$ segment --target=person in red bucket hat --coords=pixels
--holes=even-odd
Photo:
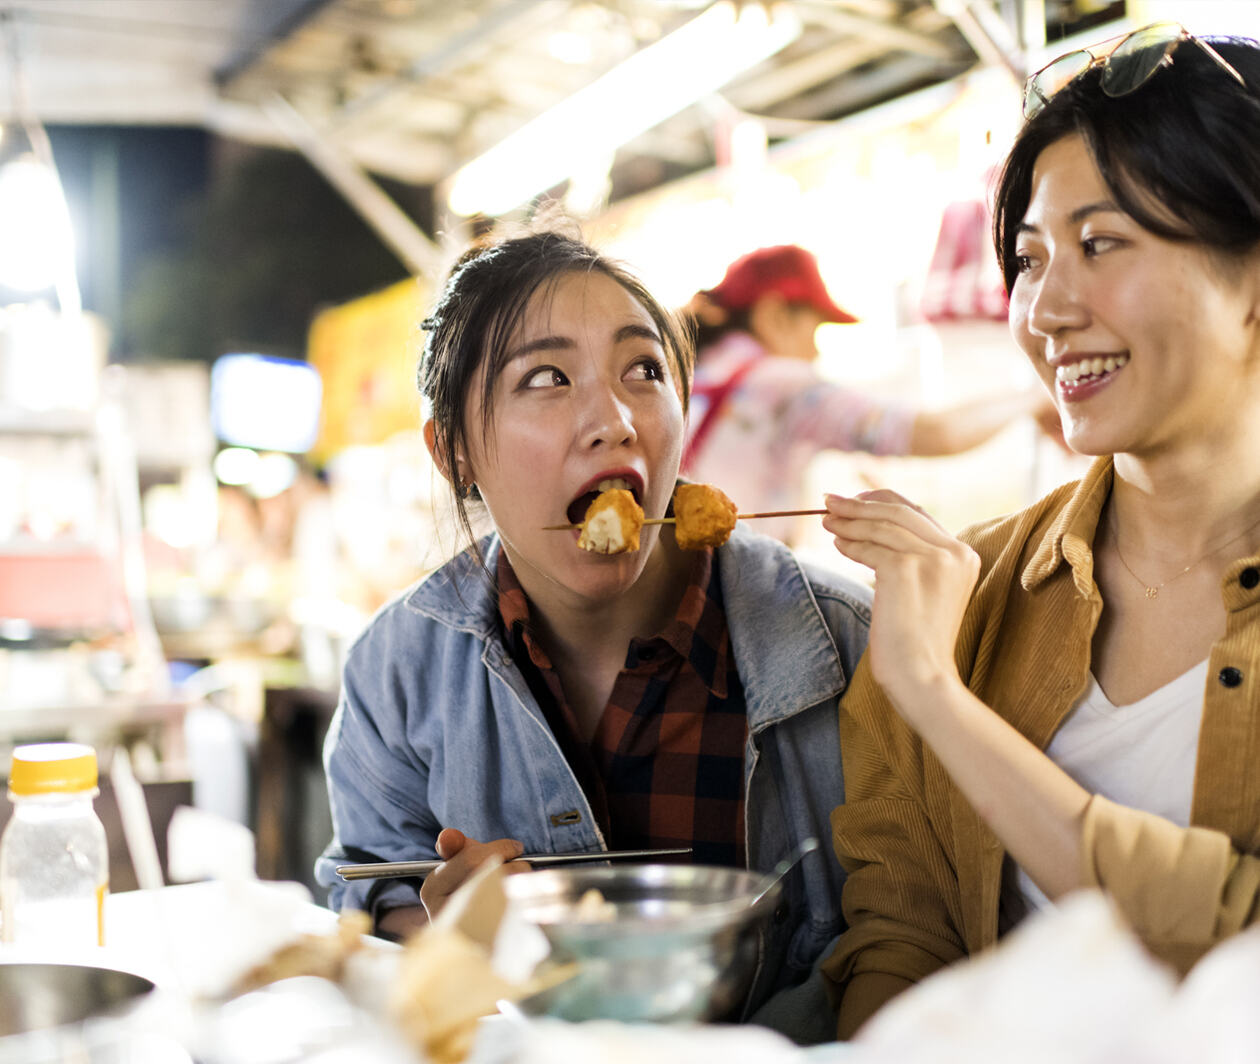
[[[808,462],[822,450],[925,456],[955,454],[981,444],[1019,417],[1044,414],[1050,404],[1039,387],[930,411],[870,396],[823,378],[815,367],[817,327],[825,323],[854,323],[858,318],[838,304],[827,289],[814,254],[798,245],[787,244],[758,248],[731,262],[718,286],[698,291],[685,309],[696,325],[697,364],[683,465],[684,474],[696,480],[718,484],[746,512],[795,509],[818,504],[801,497]],[[793,518],[764,520],[759,529],[792,545],[798,524]]]
[[[790,305],[808,306],[821,313],[821,322],[852,323],[858,319],[837,305],[828,292],[813,254],[797,245],[781,245],[755,250],[737,260],[729,266],[721,283],[706,293],[716,302],[731,310],[751,308],[764,294],[777,293]]]

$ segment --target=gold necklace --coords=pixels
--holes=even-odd
[[[1176,574],[1153,586],[1149,585],[1129,566],[1120,549],[1117,523],[1114,508],[1110,512],[1110,522],[1117,555],[1123,566],[1144,589],[1145,595],[1150,600],[1157,598],[1159,591],[1168,584],[1175,581],[1218,551],[1238,540],[1260,524],[1260,519],[1227,540],[1215,545]]]

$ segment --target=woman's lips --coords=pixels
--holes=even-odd
[[[604,491],[615,489],[629,490],[639,502],[640,490],[636,484],[626,477],[610,477],[599,480],[594,489],[590,489],[578,495],[570,504],[566,511],[566,517],[570,523],[579,524],[583,521],[587,510],[592,502]]]
[[[1056,391],[1068,402],[1083,401],[1103,390],[1123,369],[1129,363],[1129,355],[1123,354],[1116,356],[1100,356],[1093,359],[1086,359],[1057,367],[1055,377]]]

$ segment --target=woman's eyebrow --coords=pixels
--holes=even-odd
[[[505,361],[511,361],[539,351],[546,351],[571,349],[576,346],[574,340],[563,336],[545,336],[528,341],[511,350],[507,355]],[[663,346],[663,342],[655,330],[645,325],[635,323],[622,326],[614,334],[614,343],[620,343],[633,339],[644,339]]]
[[[663,346],[663,341],[655,330],[647,326],[635,323],[622,326],[616,333],[614,337],[615,342],[620,343],[626,340],[635,339],[645,339]]]
[[[560,336],[545,336],[526,342],[508,352],[505,361],[511,361],[538,351],[560,350],[573,348],[575,344],[571,339]]]
[[[1073,224],[1079,224],[1094,214],[1110,212],[1115,213],[1125,213],[1117,204],[1110,200],[1104,200],[1083,205],[1071,211],[1067,217],[1069,222]],[[1032,233],[1040,233],[1040,227],[1022,220],[1015,227],[1015,234]]]
[[[1111,200],[1103,200],[1081,206],[1072,211],[1069,215],[1069,220],[1074,223],[1079,223],[1094,214],[1108,212],[1123,213],[1119,207]]]

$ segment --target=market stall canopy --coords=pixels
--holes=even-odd
[[[420,185],[437,185],[502,138],[647,46],[703,14],[711,0],[285,0],[31,0],[0,3],[23,88],[0,76],[0,97],[23,90],[30,110],[44,123],[197,124],[235,138],[277,144],[292,142],[274,120],[277,100],[301,118],[321,141],[368,171]],[[960,73],[977,62],[1001,57],[984,43],[1015,35],[1014,25],[1025,4],[1000,0],[792,0],[767,8],[788,13],[796,25],[788,43],[723,84],[720,99],[710,94],[635,137],[618,151],[612,177],[614,199],[714,163],[721,123],[746,112],[761,117],[771,138],[786,136]],[[1051,36],[1072,28],[1071,20],[1104,15],[1098,3],[1045,3]]]

